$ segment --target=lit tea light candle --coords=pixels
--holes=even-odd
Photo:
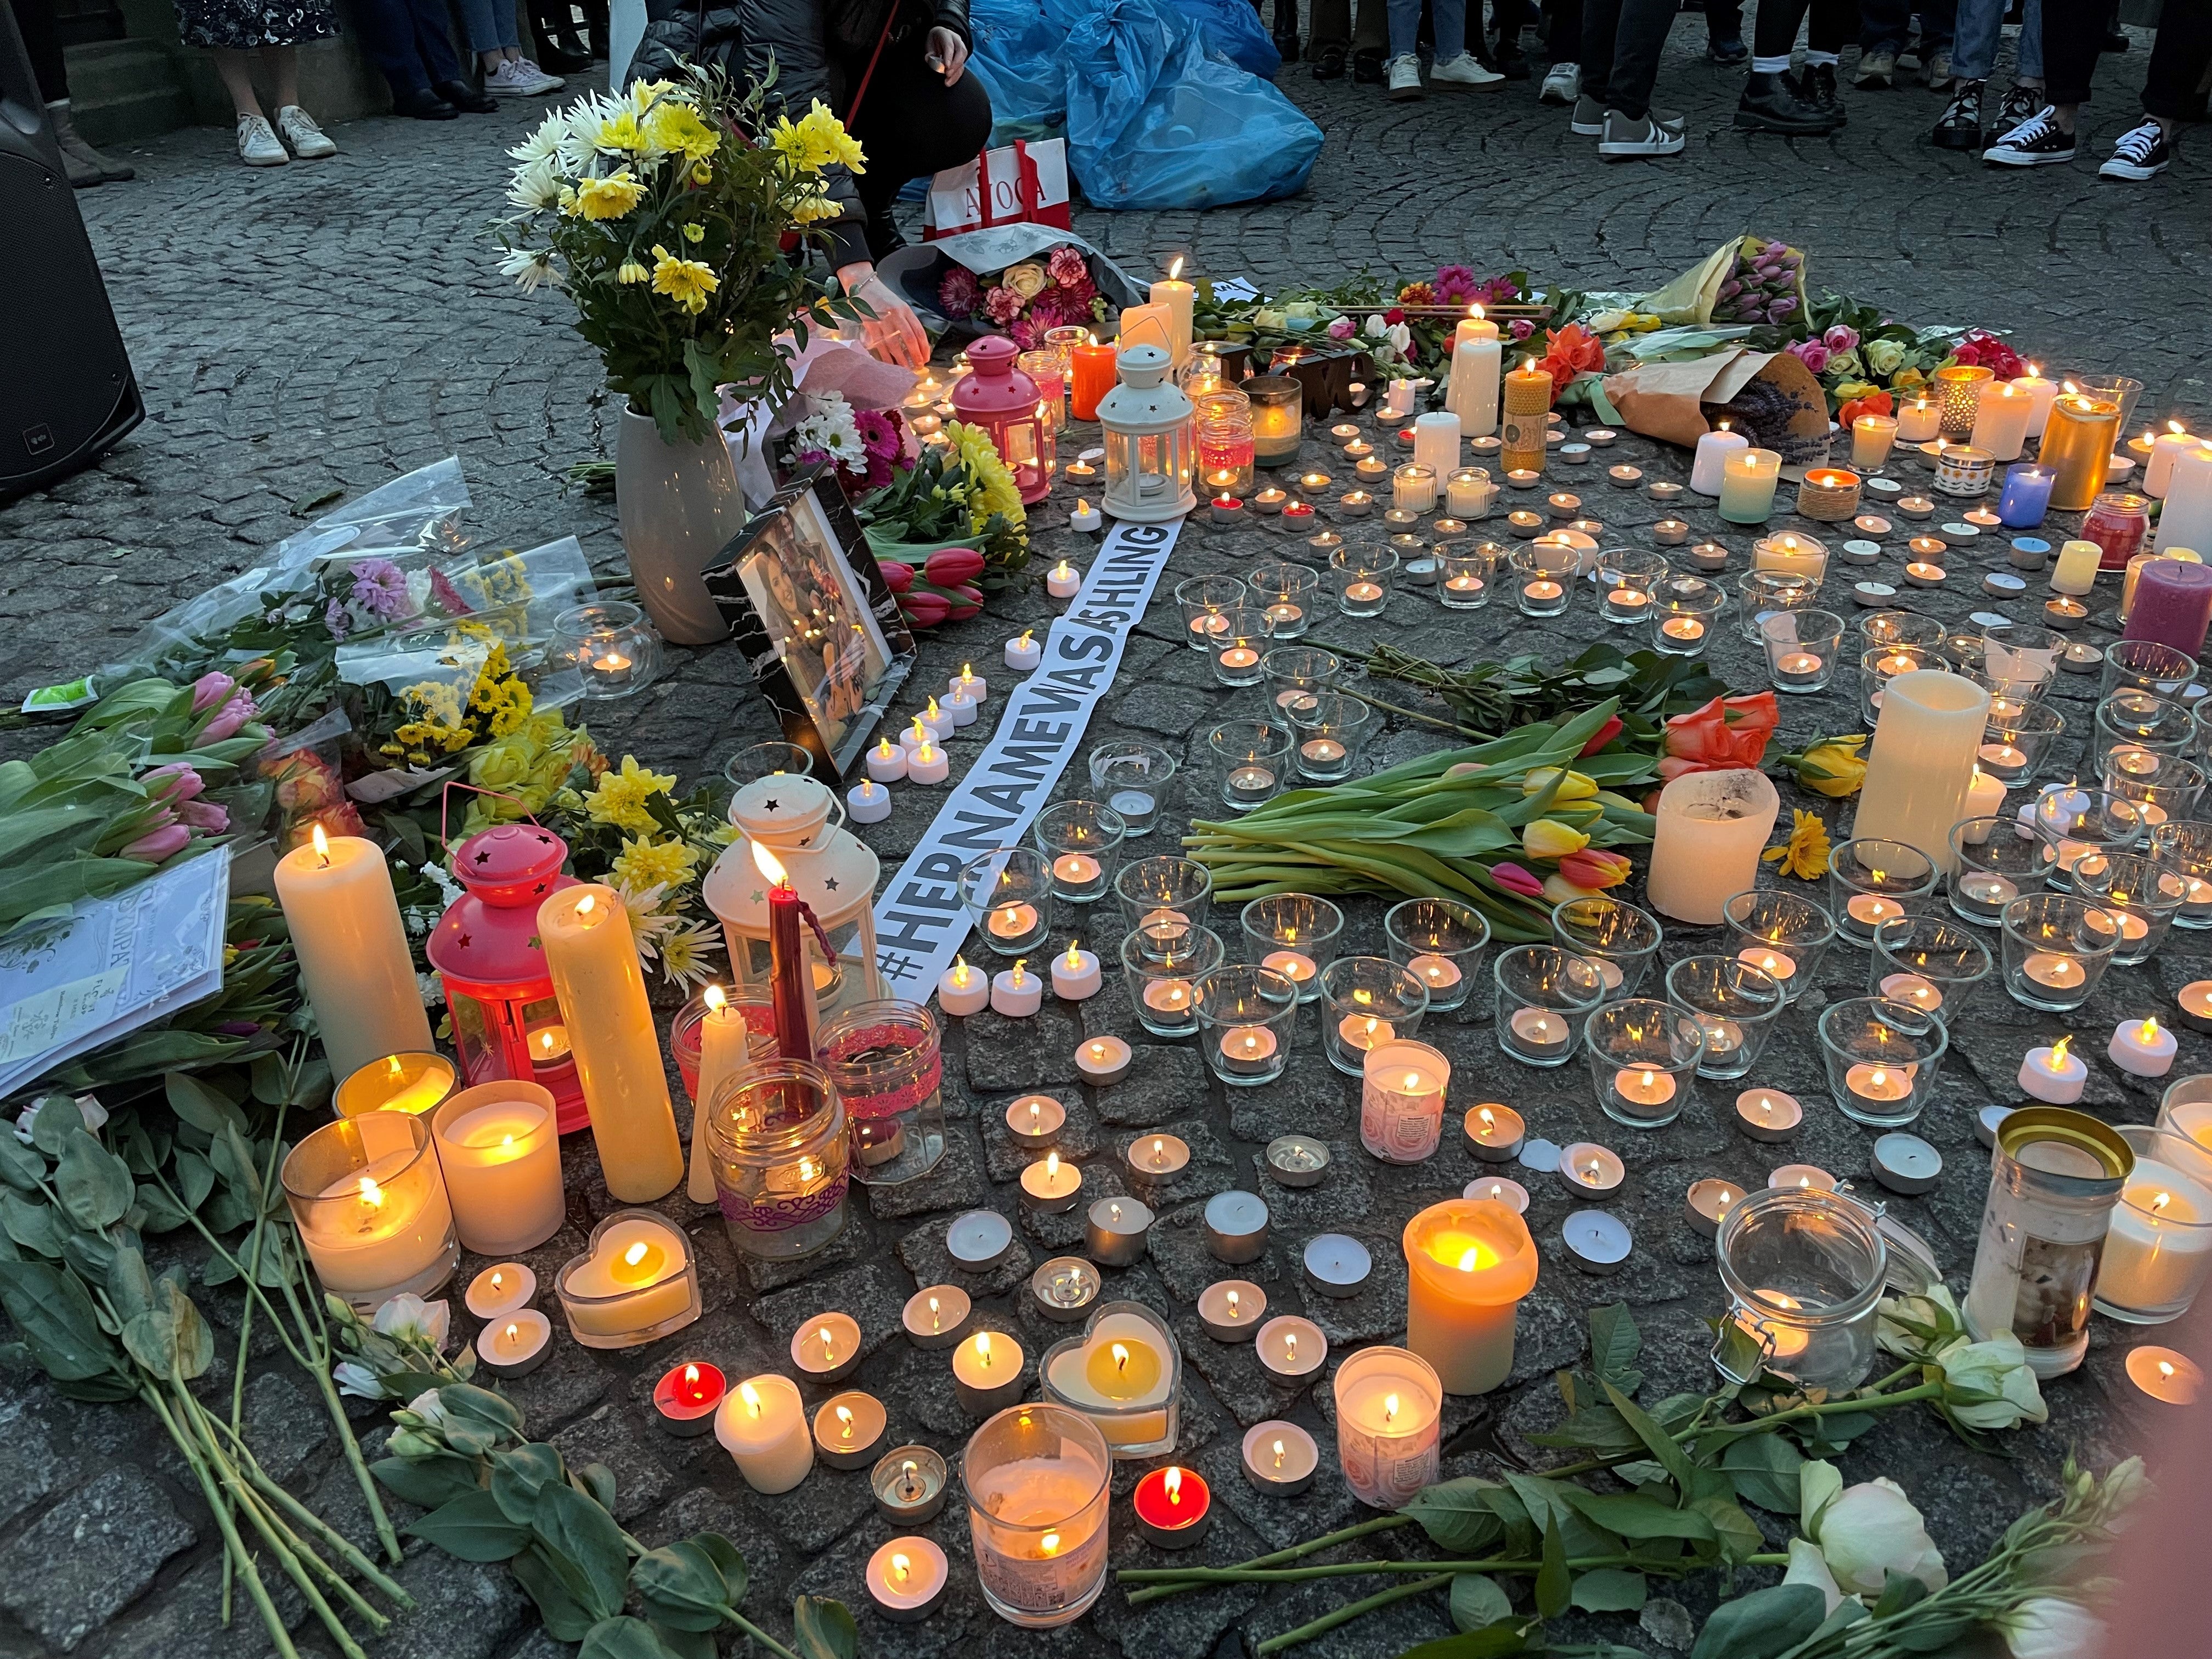
[[[1046,584],[1048,596],[1059,599],[1073,599],[1079,590],[1082,581],[1082,574],[1064,557],[1048,572]]]
[[[1017,1146],[1028,1150],[1045,1150],[1051,1146],[1066,1122],[1066,1109],[1054,1096],[1032,1094],[1018,1098],[1006,1109],[1005,1121],[1009,1135]]]
[[[1206,1287],[1198,1297],[1197,1311],[1202,1326],[1214,1340],[1227,1344],[1251,1343],[1267,1322],[1267,1298],[1262,1287],[1249,1281],[1234,1279],[1218,1281]]]
[[[1923,520],[1932,517],[1935,511],[1935,504],[1931,499],[1922,495],[1913,495],[1899,497],[1894,505],[1897,511],[1905,517],[1917,520]]]
[[[955,1393],[959,1404],[971,1416],[982,1418],[1018,1402],[1024,1389],[1024,1352],[1014,1337],[1002,1332],[986,1330],[975,1333],[955,1348],[952,1363]]]
[[[849,820],[864,824],[882,822],[890,817],[892,808],[891,792],[871,778],[862,781],[846,793]]]
[[[1685,617],[1670,617],[1662,623],[1660,631],[1671,640],[1685,645],[1692,644],[1703,639],[1706,632],[1705,623],[1695,618]]]
[[[1003,652],[1005,662],[1009,668],[1023,672],[1031,671],[1039,666],[1042,660],[1042,645],[1034,638],[1034,629],[1025,629],[1019,635],[1007,641]]]
[[[818,1456],[831,1468],[846,1471],[873,1464],[887,1428],[887,1415],[882,1403],[864,1391],[848,1391],[831,1396],[816,1413],[811,1428]]]
[[[1255,1354],[1263,1370],[1278,1383],[1303,1384],[1326,1363],[1328,1341],[1320,1328],[1309,1320],[1292,1316],[1278,1316],[1261,1325],[1254,1340]]]
[[[1079,533],[1097,533],[1103,528],[1103,516],[1100,509],[1091,505],[1085,498],[1079,496],[1069,517],[1069,528]]]
[[[1565,590],[1560,584],[1547,578],[1538,578],[1525,584],[1522,590],[1524,598],[1531,603],[1544,604],[1556,602],[1563,596]]]
[[[1176,1136],[1163,1133],[1148,1133],[1138,1136],[1124,1149],[1123,1160],[1132,1177],[1139,1181],[1156,1183],[1171,1179],[1188,1167],[1192,1155],[1188,1143]]]
[[[483,1270],[471,1281],[464,1297],[468,1311],[477,1319],[490,1321],[507,1316],[533,1303],[539,1282],[532,1270],[522,1263],[506,1262]]]
[[[1120,1036],[1103,1035],[1083,1040],[1075,1050],[1074,1061],[1085,1084],[1101,1088],[1122,1081],[1134,1060],[1132,1046]]]
[[[907,751],[903,744],[895,744],[886,733],[867,753],[866,762],[869,780],[881,784],[903,781],[907,773]]]
[[[1654,541],[1662,545],[1680,545],[1686,541],[1690,527],[1685,521],[1669,517],[1660,520],[1651,527]]]
[[[1918,586],[1931,587],[1942,585],[1947,580],[1948,573],[1942,567],[1922,561],[1913,561],[1905,567],[1905,574],[1908,582]]]
[[[2087,979],[2087,971],[2082,963],[2073,957],[2052,952],[2032,952],[2021,961],[2021,972],[2027,977],[2054,991],[2070,991],[2081,988]],[[2060,847],[2060,865],[2069,871],[2084,860],[2089,850],[2084,843]]]
[[[2175,995],[2183,1023],[2192,1030],[2203,1032],[2212,1032],[2212,981],[2196,981],[2184,986]]]
[[[1034,933],[1038,924],[1040,913],[1035,907],[1026,902],[1016,902],[994,908],[986,923],[986,930],[995,940],[1005,942],[1025,939]]]
[[[1368,490],[1355,489],[1346,492],[1337,504],[1339,514],[1348,518],[1362,518],[1369,515],[1373,509],[1374,497]]]
[[[1165,1549],[1188,1549],[1203,1540],[1211,1522],[1211,1495],[1206,1481],[1195,1471],[1171,1464],[1142,1476],[1132,1494],[1133,1510],[1140,1535],[1156,1547]]]
[[[1258,1492],[1270,1496],[1286,1497],[1299,1494],[1309,1487],[1319,1466],[1319,1453],[1312,1436],[1296,1424],[1273,1419],[1256,1425],[1244,1434],[1240,1454],[1247,1481]]]
[[[1735,1184],[1717,1177],[1706,1177],[1692,1182],[1686,1192],[1684,1219],[1693,1230],[1704,1237],[1714,1237],[1729,1207],[1741,1201],[1745,1194]]]
[[[908,781],[917,785],[928,786],[944,783],[949,775],[950,762],[948,752],[933,742],[924,742],[915,748],[908,757]]]
[[[1904,915],[1906,912],[1900,902],[1875,893],[1857,893],[1850,896],[1845,905],[1847,915],[1870,929],[1877,928],[1884,922]],[[1882,872],[1876,871],[1872,872],[1875,879],[1881,880]]]
[[[1858,1062],[1847,1068],[1845,1075],[1846,1091],[1861,1100],[1875,1103],[1890,1103],[1909,1099],[1917,1084],[1917,1066],[1911,1062],[1888,1063]]]
[[[918,1349],[928,1350],[951,1347],[959,1341],[964,1334],[973,1308],[968,1292],[952,1285],[927,1286],[908,1299],[902,1310],[902,1324],[910,1343]]]
[[[1521,1056],[1541,1059],[1564,1054],[1573,1039],[1574,1029],[1565,1016],[1537,1008],[1523,1008],[1515,1011],[1508,1022],[1515,1040],[1515,1051]]]
[[[532,1309],[520,1308],[489,1324],[479,1333],[475,1346],[479,1358],[486,1369],[498,1376],[520,1377],[537,1370],[550,1352],[551,1328],[548,1316]]]
[[[948,717],[954,731],[974,724],[977,717],[977,702],[973,697],[959,690],[948,691],[941,705],[944,713]]]
[[[1355,424],[1349,422],[1340,422],[1329,428],[1329,437],[1343,450],[1360,441],[1360,428]]]
[[[864,1577],[866,1590],[878,1613],[890,1622],[909,1623],[924,1620],[939,1605],[950,1581],[949,1565],[943,1549],[927,1537],[916,1536],[894,1538],[878,1547],[869,1559]]]
[[[713,1429],[715,1415],[726,1393],[726,1377],[720,1369],[704,1361],[690,1361],[671,1368],[657,1381],[653,1397],[657,1419],[663,1431],[679,1438],[701,1436]]]
[[[969,1016],[981,1012],[988,1005],[990,995],[989,975],[967,964],[963,957],[956,956],[955,964],[940,976],[937,989],[941,1012],[951,1016]]]
[[[1770,1189],[1788,1189],[1833,1191],[1838,1183],[1832,1174],[1818,1166],[1799,1164],[1781,1165],[1771,1172],[1766,1184]]]
[[[2197,1364],[2174,1349],[2147,1345],[2130,1351],[2124,1364],[2130,1381],[2145,1395],[2163,1404],[2184,1406],[2197,1404],[2203,1385],[2203,1371]]]
[[[2172,1067],[2178,1046],[2172,1032],[2160,1028],[2154,1016],[2137,1020],[2124,1021],[2118,1025],[2108,1046],[2108,1056],[2118,1067],[2134,1076],[2153,1078],[2165,1075]]]
[[[1777,1090],[1757,1087],[1741,1093],[1735,1102],[1736,1126],[1741,1133],[1754,1139],[1768,1142],[1784,1141],[1796,1133],[1803,1120],[1802,1107],[1794,1097]]]
[[[811,1381],[826,1382],[842,1380],[857,1367],[862,1356],[861,1330],[856,1320],[848,1314],[830,1310],[817,1315],[803,1322],[790,1340],[789,1351],[793,1364]]]
[[[1300,483],[1303,489],[1309,495],[1317,495],[1329,488],[1334,481],[1328,474],[1318,471],[1309,471],[1301,476]]]
[[[1259,490],[1251,499],[1251,508],[1262,514],[1272,516],[1279,514],[1290,498],[1287,492],[1278,487],[1271,485]]]
[[[1233,495],[1224,493],[1212,497],[1209,506],[1212,521],[1216,524],[1233,526],[1243,521],[1246,511],[1243,501]]]
[[[1261,966],[1279,974],[1298,986],[1303,986],[1315,977],[1319,969],[1313,958],[1303,952],[1289,948],[1279,948],[1269,952],[1261,958]],[[1306,758],[1333,758],[1336,757],[1317,757],[1309,755]],[[1341,745],[1334,745],[1340,757]]]
[[[1863,537],[1877,539],[1890,533],[1893,527],[1890,520],[1879,515],[1870,514],[1859,514],[1853,519],[1853,526]]]
[[[1616,1193],[1625,1179],[1625,1165],[1618,1155],[1609,1149],[1594,1143],[1577,1142],[1560,1148],[1558,1174],[1571,1196],[1603,1200]]]
[[[1072,941],[1067,951],[1053,958],[1051,974],[1054,993],[1063,1000],[1079,1001],[1096,994],[1103,985],[1100,960],[1096,954],[1080,949],[1079,943]],[[1078,858],[1085,855],[1063,855]],[[1056,860],[1055,875],[1059,872]]]
[[[1043,978],[1026,972],[1025,959],[1018,959],[1011,969],[993,975],[989,1004],[994,1012],[1011,1018],[1024,1018],[1036,1013],[1042,1003]]]
[[[1814,653],[1800,651],[1781,653],[1771,659],[1771,672],[1777,684],[1786,686],[1801,686],[1815,684],[1821,678],[1826,667],[1826,659]]]
[[[1145,1255],[1154,1213],[1147,1205],[1130,1196],[1115,1196],[1094,1200],[1086,1216],[1086,1249],[1093,1260],[1105,1266],[1130,1267]]]
[[[1021,1173],[1020,1181],[1024,1205],[1040,1213],[1060,1213],[1073,1208],[1081,1196],[1082,1172],[1078,1165],[1063,1162],[1055,1150],[1043,1159],[1025,1167]]]
[[[1515,1109],[1494,1101],[1473,1107],[1466,1114],[1462,1123],[1467,1142],[1476,1158],[1487,1163],[1504,1163],[1519,1155],[1526,1139],[1525,1120]]]
[[[1540,481],[1541,473],[1531,469],[1519,469],[1516,468],[1504,472],[1504,482],[1510,488],[1523,490],[1532,489]]]
[[[975,674],[972,664],[963,664],[962,673],[948,680],[948,690],[952,692],[964,694],[980,706],[988,698],[988,683],[986,678]]]

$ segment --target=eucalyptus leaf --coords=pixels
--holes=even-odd
[[[103,1282],[118,1247],[103,1233],[76,1231],[66,1234],[62,1240],[63,1261],[89,1283]],[[125,1211],[126,1222],[130,1212]]]
[[[72,1096],[64,1093],[45,1095],[33,1103],[38,1108],[33,1115],[31,1128],[31,1146],[50,1158],[59,1159],[65,1148],[70,1130],[85,1128],[85,1116]]]
[[[1739,1565],[1764,1548],[1764,1538],[1756,1524],[1731,1498],[1710,1497],[1696,1500],[1692,1509],[1711,1522],[1727,1560]]]
[[[201,1218],[210,1231],[218,1235],[229,1233],[245,1226],[257,1218],[252,1202],[234,1188],[223,1186],[216,1190],[202,1208]]]
[[[169,1106],[180,1120],[211,1136],[218,1134],[227,1123],[243,1130],[246,1126],[243,1114],[230,1101],[196,1077],[185,1073],[170,1072],[164,1076],[164,1089]]]
[[[18,1139],[11,1129],[0,1125],[0,1181],[17,1192],[27,1194],[38,1194],[47,1169],[46,1162],[38,1152]]]
[[[617,1478],[613,1471],[604,1463],[593,1462],[579,1470],[570,1472],[569,1478],[572,1485],[602,1507],[611,1511],[615,1505],[617,1490]]]
[[[1413,1518],[1438,1547],[1467,1556],[1480,1553],[1498,1540],[1504,1528],[1486,1494],[1496,1489],[1496,1483],[1468,1475],[1427,1486],[1403,1506],[1401,1512]]]
[[[466,1419],[517,1437],[521,1434],[524,1420],[521,1411],[502,1395],[472,1384],[448,1384],[439,1391],[439,1404],[450,1419]]]
[[[12,1189],[0,1189],[0,1226],[15,1243],[45,1257],[58,1260],[61,1257],[63,1231],[54,1210],[43,1202],[25,1199]]]
[[[476,1490],[462,1494],[405,1526],[402,1530],[422,1538],[459,1559],[478,1563],[495,1563],[513,1560],[532,1542],[531,1529],[508,1520],[488,1491]],[[563,1639],[581,1640],[581,1633]]]
[[[690,1541],[705,1553],[721,1574],[727,1603],[731,1607],[741,1607],[750,1585],[749,1568],[742,1553],[731,1540],[720,1534],[708,1532],[695,1534]]]
[[[258,1207],[262,1198],[260,1176],[252,1149],[238,1123],[226,1122],[212,1139],[208,1156],[216,1175],[228,1186],[238,1190],[250,1206]]]
[[[1905,1610],[1925,1598],[1929,1592],[1925,1583],[1917,1577],[1886,1569],[1884,1588],[1871,1611],[1875,1618],[1886,1618]]]
[[[1460,1573],[1454,1577],[1449,1593],[1450,1614],[1455,1628],[1462,1632],[1476,1632],[1512,1616],[1510,1599],[1491,1576],[1477,1573]]]
[[[577,1659],[673,1659],[652,1626],[641,1619],[618,1615],[599,1622],[585,1634]]]
[[[1691,1659],[1774,1659],[1808,1637],[1825,1620],[1826,1602],[1820,1590],[1808,1584],[1772,1586],[1721,1604],[1706,1622],[1692,1651]]]
[[[1634,1395],[1642,1380],[1642,1373],[1634,1367],[1641,1347],[1640,1332],[1626,1304],[1608,1304],[1593,1309],[1589,1315],[1592,1373],[1601,1385],[1609,1383],[1626,1395]]]
[[[1721,1468],[1729,1474],[1736,1492],[1744,1500],[1775,1513],[1795,1517],[1800,1510],[1800,1472],[1806,1460],[1791,1443],[1778,1433],[1751,1436],[1731,1443],[1722,1454]]]
[[[589,1589],[583,1604],[603,1618],[619,1613],[624,1601],[630,1561],[622,1532],[605,1508],[564,1484],[549,1483],[540,1488],[532,1528],[549,1553],[564,1556],[581,1570]]]
[[[801,1595],[795,1599],[793,1609],[793,1645],[801,1659],[857,1659],[859,1646],[857,1626],[849,1610],[840,1601]]]
[[[1571,1597],[1572,1606],[1589,1612],[1634,1612],[1641,1609],[1647,1600],[1648,1583],[1642,1573],[1624,1569],[1601,1568],[1584,1572],[1575,1580]]]
[[[665,1648],[678,1659],[718,1659],[718,1646],[714,1632],[682,1631],[655,1622],[653,1626]]]

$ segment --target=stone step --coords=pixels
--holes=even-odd
[[[155,40],[125,39],[69,46],[65,52],[74,118],[79,131],[94,146],[148,138],[194,121],[193,100],[172,48]]]

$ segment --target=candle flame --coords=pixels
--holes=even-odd
[[[1651,1068],[1647,1068],[1643,1071],[1641,1080],[1641,1085],[1646,1088],[1651,1087],[1655,1082],[1655,1073]]]
[[[2186,429],[2179,420],[2169,418],[2168,426],[2170,433],[2174,435],[2183,435]]]
[[[2162,1211],[2171,1201],[2171,1193],[2160,1191],[2149,1206],[2154,1213]]]
[[[918,718],[933,721],[940,718],[940,710],[935,696],[932,696],[929,699],[925,715]]]
[[[709,1013],[719,1014],[726,1006],[727,999],[725,994],[719,986],[710,984],[705,988],[702,994],[703,1001]]]
[[[1273,1442],[1273,1450],[1274,1464],[1278,1469],[1281,1467],[1285,1455],[1285,1448],[1283,1441],[1279,1438]]]
[[[1018,647],[1026,649],[1033,641],[1033,629],[1025,628],[1016,642]]]
[[[1479,1108],[1478,1113],[1482,1127],[1482,1133],[1486,1135],[1494,1127],[1495,1122],[1493,1115],[1488,1106]]]
[[[1180,1504],[1182,1472],[1178,1467],[1170,1466],[1164,1472],[1163,1486],[1170,1504]]]
[[[503,1272],[495,1269],[491,1275],[491,1288],[495,1295],[503,1289],[504,1282]]]
[[[955,966],[952,975],[952,980],[956,987],[964,988],[968,981],[969,969],[964,961],[964,956],[957,955]]]
[[[2174,1375],[2175,1369],[2170,1361],[2162,1360],[2157,1361],[2159,1372],[2161,1380],[2169,1379]]]
[[[2146,1043],[2155,1042],[2159,1034],[2157,1022],[2154,1017],[2146,1017],[2139,1024],[2138,1034],[2140,1040]]]
[[[2081,394],[2079,387],[2070,380],[2062,382],[2063,390],[2069,395],[2078,398]]]
[[[1399,1396],[1394,1392],[1386,1395],[1384,1405],[1384,1419],[1386,1423],[1395,1420],[1400,1407]]]
[[[823,1347],[825,1362],[834,1361],[835,1356],[833,1334],[831,1328],[825,1324],[820,1328],[817,1333]]]
[[[1227,1298],[1229,1316],[1232,1320],[1241,1316],[1239,1291],[1232,1290],[1227,1292]]]
[[[684,1372],[684,1380],[688,1388],[696,1387],[699,1380],[699,1370],[696,1363],[690,1363],[685,1365]]]
[[[854,1427],[854,1415],[848,1407],[841,1405],[836,1407],[836,1414],[841,1425],[841,1437],[848,1440],[852,1437]]]
[[[380,1207],[384,1201],[384,1195],[380,1186],[373,1178],[364,1176],[360,1178],[358,1187],[359,1195],[362,1202],[372,1208]]]
[[[1587,1178],[1594,1182],[1598,1178],[1601,1171],[1601,1165],[1598,1160],[1593,1158],[1588,1165],[1585,1172]]]
[[[642,1239],[632,1243],[623,1255],[624,1262],[632,1267],[639,1265],[646,1257],[648,1249],[647,1243]]]
[[[1486,317],[1483,306],[1479,303],[1471,303],[1469,307],[1469,318],[1475,320],[1483,320]],[[1279,1442],[1277,1448],[1279,1451]]]
[[[2063,1070],[2065,1065],[2068,1049],[2071,1041],[2070,1032],[2058,1040],[2051,1048],[2048,1062],[2050,1069],[2055,1072]]]
[[[894,1554],[891,1559],[890,1566],[892,1573],[900,1586],[903,1587],[909,1577],[910,1565],[908,1557],[902,1553]]]
[[[760,1396],[750,1382],[741,1382],[739,1389],[740,1397],[752,1415],[757,1418],[760,1415],[761,1407]]]
[[[933,1332],[940,1328],[939,1305],[939,1298],[932,1295],[927,1302],[932,1317],[932,1327]]]
[[[311,838],[313,848],[322,866],[328,866],[329,840],[324,827],[318,822],[312,825]]]
[[[1026,958],[1018,958],[1010,974],[1010,984],[1018,989],[1024,985],[1025,979],[1025,965]]]
[[[1079,941],[1072,939],[1066,957],[1066,962],[1071,970],[1079,970],[1082,965]]]
[[[1121,1206],[1117,1201],[1109,1205],[1109,1215],[1112,1221],[1118,1223],[1121,1218]]]
[[[1285,1334],[1285,1356],[1286,1363],[1294,1363],[1297,1356],[1297,1336],[1294,1331]]]
[[[1046,1172],[1048,1179],[1056,1179],[1060,1165],[1057,1152],[1049,1152],[1046,1162]]]
[[[880,738],[875,755],[885,760],[889,760],[896,757],[897,751],[886,734]]]
[[[1079,495],[1074,511],[1078,514],[1087,514],[1089,510],[1087,500]],[[1026,645],[1030,637],[1030,630],[1025,629],[1022,638],[1022,642]]]
[[[520,1340],[520,1324],[510,1321],[503,1334],[504,1340],[510,1345]],[[2161,1194],[2159,1201],[2162,1206],[2166,1200],[2166,1195]]]
[[[1459,1271],[1472,1273],[1477,1267],[1480,1247],[1470,1245],[1463,1253],[1458,1263]]]
[[[1164,1153],[1163,1138],[1156,1137],[1153,1144],[1152,1153],[1152,1160],[1156,1166],[1164,1161]]]
[[[1126,1371],[1129,1357],[1128,1351],[1125,1345],[1117,1342],[1110,1345],[1110,1352],[1118,1371]]]
[[[786,867],[767,847],[755,841],[751,845],[752,858],[759,872],[776,888],[787,888],[791,885]]]
[[[992,1362],[992,1350],[989,1332],[979,1332],[975,1338],[975,1349],[979,1363],[987,1368]]]
[[[1060,1546],[1061,1540],[1060,1535],[1055,1531],[1043,1535],[1040,1541],[1041,1553],[1045,1556],[1049,1557],[1056,1553]]]
[[[1877,1066],[1869,1075],[1870,1086],[1878,1089],[1887,1086],[1887,1076],[1886,1070]]]

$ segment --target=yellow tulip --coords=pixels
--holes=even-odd
[[[1558,768],[1540,768],[1532,770],[1525,776],[1522,787],[1524,797],[1532,797],[1540,793],[1556,777],[1561,779],[1554,800],[1563,802],[1593,799],[1599,793],[1597,783],[1587,775],[1569,769],[1563,774]]]
[[[1863,782],[1868,764],[1860,753],[1869,740],[1867,734],[1850,734],[1832,738],[1820,738],[1802,750],[1781,757],[1779,763],[1792,769],[1802,787],[1831,798],[1844,798],[1857,793]]]
[[[1522,833],[1523,853],[1531,859],[1557,859],[1578,851],[1589,843],[1589,836],[1566,825],[1548,818],[1539,818],[1524,826]]]

